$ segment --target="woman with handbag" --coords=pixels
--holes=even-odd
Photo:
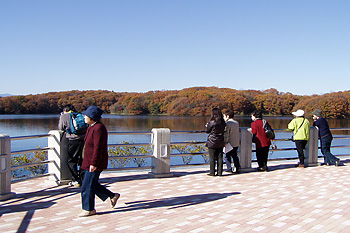
[[[295,143],[298,154],[299,159],[299,163],[296,167],[305,168],[304,159],[305,161],[304,151],[306,147],[306,145],[309,139],[310,131],[310,124],[308,120],[304,116],[305,112],[300,109],[295,112],[291,112],[295,118],[288,124],[288,128],[287,130],[293,131],[293,140]]]
[[[265,130],[263,126],[264,124],[262,118],[262,113],[259,111],[254,111],[251,115],[252,120],[251,127],[251,132],[253,135],[253,141],[256,145],[256,154],[258,165],[257,171],[268,171],[268,169],[267,165],[269,149],[271,144],[271,140],[270,139],[265,132]]]

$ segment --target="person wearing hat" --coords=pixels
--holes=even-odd
[[[336,157],[330,152],[331,144],[333,137],[326,119],[322,117],[322,111],[319,109],[317,109],[312,112],[314,121],[313,126],[317,127],[318,129],[318,136],[320,140],[321,150],[321,152],[324,156],[324,161],[325,165],[329,165],[333,164],[336,166],[338,166],[340,162],[340,159]]]
[[[104,124],[100,122],[101,116],[103,112],[101,109],[95,106],[91,106],[87,108],[87,110],[82,112],[86,122],[89,126],[84,140],[85,144],[83,154],[83,159],[81,167],[84,171],[83,180],[81,190],[82,206],[83,212],[78,217],[85,217],[97,214],[96,213],[95,206],[95,194],[103,201],[110,198],[112,209],[115,206],[120,195],[119,193],[113,193],[104,186],[99,183],[99,176],[102,171],[107,168],[108,162],[108,152],[107,145],[108,133]]]
[[[288,128],[287,130],[293,131],[293,140],[295,143],[299,159],[299,163],[297,167],[305,168],[304,159],[305,161],[304,151],[306,147],[306,145],[309,139],[310,131],[310,124],[308,120],[304,116],[305,112],[303,110],[299,109],[295,112],[291,112],[295,118],[288,124]]]

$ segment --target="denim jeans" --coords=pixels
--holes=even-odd
[[[233,159],[234,167],[235,165],[236,169],[239,169],[240,168],[240,164],[239,159],[237,153],[238,147],[232,147],[234,148],[230,151],[226,153],[226,160],[227,168],[230,169],[232,168],[232,165],[231,164]],[[232,161],[231,159],[232,157]]]
[[[333,164],[339,159],[333,155],[330,151],[331,145],[333,139],[332,135],[328,135],[326,136],[321,138],[320,141],[321,147],[321,151],[324,156],[324,162],[326,163]]]
[[[96,195],[103,201],[104,201],[108,198],[112,198],[115,194],[99,183],[99,178],[101,171],[90,172],[86,170],[84,170],[84,176],[81,189],[82,207],[83,210],[90,211],[94,210],[95,202],[95,195]]]

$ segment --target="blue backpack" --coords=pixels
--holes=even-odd
[[[80,113],[70,113],[70,115],[69,120],[70,124],[69,128],[67,128],[66,132],[70,134],[77,134],[77,135],[81,134],[85,134],[88,127],[88,123],[87,125],[85,122],[84,116]]]

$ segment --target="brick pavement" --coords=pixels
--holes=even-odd
[[[174,177],[157,179],[148,178],[147,172],[138,171],[118,173],[103,173],[101,181],[113,191],[121,193],[121,197],[115,209],[111,209],[109,201],[104,203],[96,197],[96,205],[97,215],[85,218],[76,217],[81,212],[80,189],[66,186],[54,187],[45,182],[47,178],[34,179],[13,184],[12,191],[17,194],[15,198],[0,203],[0,232],[146,232],[158,233],[189,232],[195,233],[200,232],[350,232],[350,192],[349,179],[350,171],[349,160],[345,160],[345,166],[336,167],[332,166],[311,167],[304,169],[293,167],[292,161],[288,161],[289,164],[269,163],[271,172],[248,172],[237,175],[226,174],[222,177],[207,177],[208,167],[193,167],[174,171]]]

